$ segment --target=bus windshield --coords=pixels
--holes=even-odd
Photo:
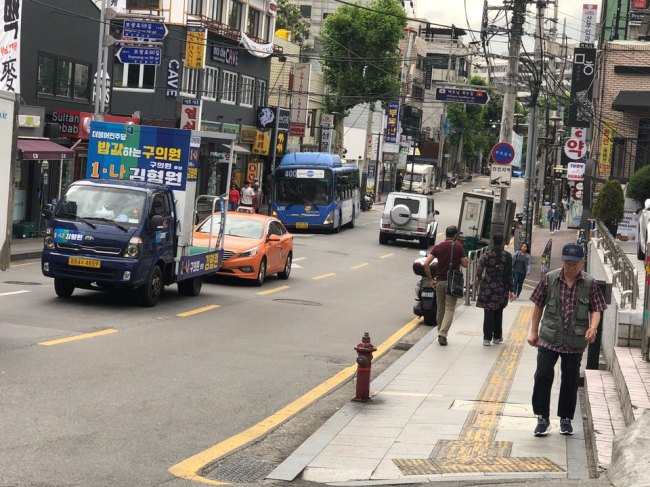
[[[277,205],[285,206],[296,205],[328,205],[332,200],[332,189],[331,180],[324,178],[320,179],[314,178],[277,178],[275,184],[275,201]]]

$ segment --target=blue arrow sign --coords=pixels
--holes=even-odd
[[[165,38],[168,32],[166,25],[164,23],[136,21],[124,20],[123,37],[136,38],[140,38],[152,40],[161,40]]]
[[[117,51],[116,55],[120,62],[124,64],[161,65],[162,52],[161,48],[155,47],[147,47],[123,46]]]

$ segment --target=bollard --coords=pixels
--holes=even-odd
[[[366,332],[362,338],[361,342],[354,349],[358,352],[357,361],[358,366],[357,371],[356,394],[354,401],[365,402],[370,401],[370,384],[371,370],[373,354],[377,349],[371,344],[371,340],[368,332]]]

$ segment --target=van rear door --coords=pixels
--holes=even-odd
[[[479,239],[484,235],[482,235],[486,220],[491,214],[491,207],[493,203],[493,197],[486,195],[468,193],[464,193],[463,198],[458,228],[461,237],[473,237]]]

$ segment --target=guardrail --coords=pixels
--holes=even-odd
[[[471,301],[475,301],[478,293],[478,286],[476,285],[477,279],[477,270],[479,261],[483,255],[489,248],[488,246],[475,250],[469,251],[468,256],[467,255],[469,262],[466,270],[465,289],[465,305],[469,305]]]
[[[596,235],[593,239],[596,243],[596,247],[603,250],[604,258],[604,264],[609,264],[613,271],[613,276],[612,285],[620,287],[621,293],[621,308],[625,309],[628,300],[632,309],[636,309],[637,303],[639,296],[638,271],[607,229],[602,222],[597,221],[596,226]]]

